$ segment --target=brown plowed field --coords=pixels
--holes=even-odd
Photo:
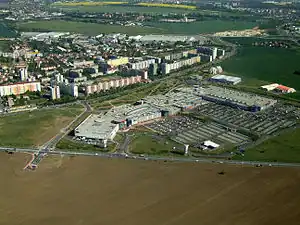
[[[1,189],[0,200],[0,224],[7,225],[23,224],[28,225],[270,225],[300,225],[300,170],[291,168],[258,168],[209,164],[177,163],[171,163],[94,158],[88,157],[62,158],[46,158],[37,170],[33,172],[22,171],[26,159],[31,158],[20,154],[8,155],[1,152],[0,157]],[[224,175],[217,174],[222,170],[226,171]]]

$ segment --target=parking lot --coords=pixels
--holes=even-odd
[[[196,147],[200,146],[201,143],[206,140],[211,140],[222,146],[222,145],[231,144],[235,145],[245,143],[250,141],[250,138],[233,130],[229,128],[216,123],[207,122],[207,123],[202,122],[194,118],[182,116],[177,117],[169,118],[159,121],[147,125],[147,127],[156,131],[164,135],[170,136],[173,140],[179,143],[185,144],[189,144]]]
[[[290,127],[296,124],[296,120],[300,117],[300,113],[299,110],[292,106],[277,105],[276,107],[272,107],[263,111],[256,113],[249,112],[223,105],[219,105],[214,103],[210,103],[199,107],[194,111],[201,115],[208,116],[220,121],[242,128],[246,129],[252,132],[255,132],[262,135],[269,135],[279,130],[280,129]]]

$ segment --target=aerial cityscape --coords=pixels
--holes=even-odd
[[[228,0],[224,1],[172,0],[137,0],[133,1],[71,0],[2,0],[0,4],[0,136],[0,157],[4,186],[1,199],[0,224],[155,224],[159,225],[192,224],[299,224],[300,150],[300,1]]]

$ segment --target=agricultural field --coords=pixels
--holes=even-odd
[[[0,38],[13,38],[17,36],[17,33],[5,24],[6,23],[1,22],[0,25]]]
[[[203,20],[205,21],[200,21],[189,23],[167,23],[163,22],[159,23],[147,23],[148,26],[165,30],[165,33],[174,34],[195,34],[212,33],[225,31],[230,30],[240,30],[249,29],[255,27],[257,24],[253,22],[238,21],[222,20]]]
[[[107,13],[105,12],[113,13],[117,12],[122,13],[147,13],[151,14],[180,13],[189,13],[194,11],[194,10],[187,7],[179,7],[176,4],[177,7],[157,7],[145,5],[131,4],[131,5],[124,2],[117,4],[119,2],[115,2],[115,4],[110,4],[107,1],[105,4],[102,2],[92,2],[94,3],[88,2],[91,4],[85,4],[77,3],[71,2],[73,3],[53,4],[51,6],[51,10],[58,11],[56,10],[61,10],[67,12],[96,13]],[[71,4],[73,4],[78,4],[75,6]]]
[[[258,161],[282,162],[300,162],[300,143],[299,139],[300,135],[300,128],[295,128],[284,133],[272,138],[271,138],[256,146],[250,149],[246,150],[244,156],[236,156],[235,159],[253,160]]]
[[[0,137],[2,146],[23,147],[39,146],[43,144],[49,140],[58,133],[61,129],[65,127],[78,115],[83,111],[82,107],[74,107],[70,106],[65,108],[47,109],[33,111],[4,116],[0,117]]]
[[[6,52],[9,51],[10,43],[10,41],[0,41],[0,51]]]
[[[46,157],[35,172],[24,172],[22,169],[28,159],[27,155],[17,154],[11,155],[0,153],[0,166],[2,183],[0,198],[0,224],[45,225],[87,224],[94,225],[98,224],[113,225],[117,224],[126,225],[178,225],[182,224],[195,225],[213,225],[217,224],[228,225],[236,224],[251,225],[255,224],[260,225],[298,225],[300,217],[300,197],[299,193],[300,183],[300,170],[295,168],[259,168],[235,166],[230,166],[222,164],[210,164],[158,162],[111,159],[103,159],[96,157]]]
[[[128,4],[128,2],[123,2],[105,1],[92,2],[90,1],[81,1],[76,2],[56,2],[51,5],[56,6],[70,6],[74,7],[81,6],[95,6],[112,5],[117,5]]]
[[[215,20],[202,21],[185,24],[186,23],[148,23],[143,26],[126,26],[105,24],[87,23],[83,22],[63,21],[58,21],[36,21],[21,23],[17,24],[17,29],[23,31],[50,31],[73,32],[82,33],[88,35],[97,35],[101,33],[125,33],[129,35],[161,34],[183,34],[188,35],[204,33],[211,33],[228,30],[241,30],[254,27],[256,23],[248,22],[238,22]]]
[[[255,88],[259,88],[263,84],[274,83],[278,83],[295,88],[298,92],[298,93],[287,95],[293,98],[300,99],[300,93],[299,95],[300,85],[300,76],[293,73],[299,68],[299,64],[300,50],[294,49],[273,48],[259,47],[250,46],[240,47],[238,54],[230,59],[225,61],[221,64],[226,73],[242,77],[244,81],[241,85],[249,86]]]
[[[36,21],[23,23],[19,23],[17,26],[18,29],[24,31],[52,31],[69,32],[82,33],[88,35],[97,35],[101,33],[125,33],[129,35],[147,34],[156,33],[162,33],[165,31],[158,28],[143,27],[137,26],[127,26],[113,25],[105,24],[87,23],[81,22],[61,21],[56,20],[52,21]]]
[[[171,4],[155,3],[137,3],[136,5],[138,6],[153,7],[171,8],[176,8],[185,9],[194,10],[198,7],[191,5],[175,4]]]

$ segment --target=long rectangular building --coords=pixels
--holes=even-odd
[[[109,88],[114,88],[127,86],[133,84],[142,82],[142,77],[138,75],[139,76],[135,76],[120,78],[116,78],[108,80],[103,80],[96,84],[91,85],[87,85],[85,88],[86,95],[87,95],[100,92],[101,91],[105,91],[111,89]]]
[[[0,96],[18,95],[23,94],[28,91],[34,92],[41,91],[41,87],[40,82],[24,82],[20,83],[16,83],[12,84],[0,85]]]
[[[250,93],[245,92],[241,92],[236,90],[220,87],[214,86],[209,86],[205,88],[201,88],[199,91],[200,96],[205,100],[215,102],[219,104],[222,104],[227,105],[245,110],[254,112],[263,110],[268,108],[272,106],[277,103],[277,100],[270,98],[265,97]]]
[[[191,58],[190,58],[174,62],[175,63],[163,63],[162,66],[162,73],[164,74],[168,74],[173,71],[181,68],[185,66],[189,66],[200,62],[200,56],[196,56]]]

